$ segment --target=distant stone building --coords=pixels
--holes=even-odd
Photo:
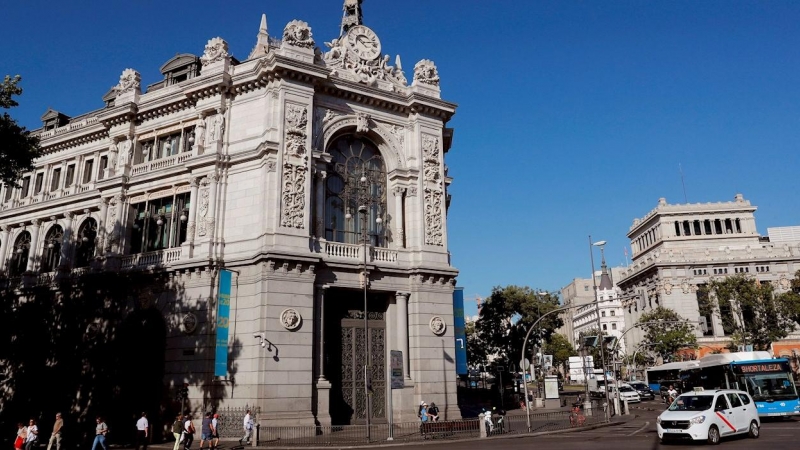
[[[623,274],[618,284],[621,289],[626,323],[635,324],[643,314],[661,305],[671,309],[698,326],[696,332],[700,346],[696,356],[702,356],[715,350],[724,348],[731,342],[717,311],[701,310],[698,295],[698,287],[708,283],[712,279],[738,274],[747,274],[756,278],[762,283],[771,283],[779,293],[788,289],[796,271],[800,268],[800,231],[799,227],[770,228],[767,236],[761,236],[757,231],[754,214],[757,209],[739,193],[732,202],[684,204],[668,204],[664,198],[660,199],[656,208],[641,219],[635,219],[627,235],[631,239],[632,264]],[[792,356],[800,351],[800,339],[796,332],[782,342],[773,344],[773,353],[777,356]],[[626,334],[629,348],[634,349],[643,344],[643,330],[636,329]]]
[[[100,109],[72,117],[50,109],[37,131],[45,153],[16,188],[4,185],[0,199],[0,266],[12,290],[49,282],[74,272],[118,270],[166,272],[181,289],[181,296],[154,298],[152,306],[163,312],[166,327],[164,391],[168,393],[192,376],[189,392],[191,408],[256,406],[261,424],[305,425],[362,423],[366,418],[364,365],[368,353],[372,420],[385,421],[391,406],[395,421],[413,421],[420,400],[439,405],[443,419],[459,418],[454,361],[453,295],[457,270],[450,265],[446,214],[449,201],[446,156],[454,133],[446,126],[457,106],[441,98],[438,69],[430,59],[417,62],[410,71],[386,54],[376,33],[362,23],[361,1],[347,0],[340,36],[329,36],[323,48],[305,21],[290,21],[277,39],[269,35],[264,17],[251,53],[240,60],[229,54],[227,42],[218,36],[209,40],[202,55],[180,54],[161,66],[162,80],[143,88],[139,71],[126,69]],[[227,373],[215,378],[215,331],[220,324],[229,326]],[[229,318],[216,317],[221,268],[233,270]],[[390,350],[402,351],[404,388],[390,389]],[[364,315],[368,318],[369,338],[364,331]]]
[[[598,329],[597,320],[597,309],[595,304],[594,285],[592,279],[575,278],[571,283],[561,289],[561,297],[564,306],[570,305],[575,307],[565,311],[562,316],[564,325],[555,331],[566,337],[576,349],[583,343],[579,340],[580,333]],[[598,299],[603,300],[600,304],[601,329],[610,336],[620,337],[622,333],[626,328],[620,301],[608,301],[618,298],[619,294],[615,281],[624,268],[620,267],[608,268],[603,260],[601,264],[601,270],[595,273],[595,280],[598,290]],[[619,345],[624,349],[624,342]]]

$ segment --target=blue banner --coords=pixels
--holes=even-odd
[[[467,354],[467,345],[465,329],[464,306],[463,288],[458,287],[454,289],[453,298],[454,328],[456,367],[456,373],[460,375],[468,375]]]
[[[229,323],[231,286],[232,272],[225,270],[221,270],[220,274],[217,304],[216,337],[215,366],[214,375],[217,377],[227,377]]]

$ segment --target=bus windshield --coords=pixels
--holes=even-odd
[[[756,401],[769,401],[797,399],[798,395],[795,386],[788,373],[770,373],[766,374],[750,374],[744,375],[748,389]]]

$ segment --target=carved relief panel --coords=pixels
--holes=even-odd
[[[308,152],[307,143],[308,107],[292,104],[287,104],[285,118],[285,133],[283,159],[281,214],[281,226],[301,229],[305,227],[305,205]]]
[[[422,135],[423,163],[423,184],[425,232],[425,244],[430,245],[443,246],[443,205],[444,189],[442,171],[440,160],[440,140],[436,137],[429,135]]]

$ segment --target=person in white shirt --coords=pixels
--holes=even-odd
[[[191,415],[187,414],[184,418],[185,419],[184,426],[184,442],[183,440],[185,450],[189,450],[192,442],[195,431],[192,420]]]
[[[219,435],[218,431],[219,419],[219,414],[214,413],[212,421],[212,450],[217,448],[219,443]]]
[[[245,433],[243,437],[239,441],[240,445],[242,445],[243,441],[248,445],[252,444],[251,443],[251,439],[253,427],[253,420],[251,415],[251,411],[248,409],[244,417],[243,422],[243,428]]]
[[[142,412],[140,419],[136,422],[137,434],[136,449],[139,450],[140,446],[143,447],[143,450],[147,450],[148,443],[149,437],[149,424],[146,413]]]
[[[31,450],[35,446],[38,441],[38,428],[34,419],[30,419],[29,424],[27,428],[27,434],[25,444],[25,450]]]

